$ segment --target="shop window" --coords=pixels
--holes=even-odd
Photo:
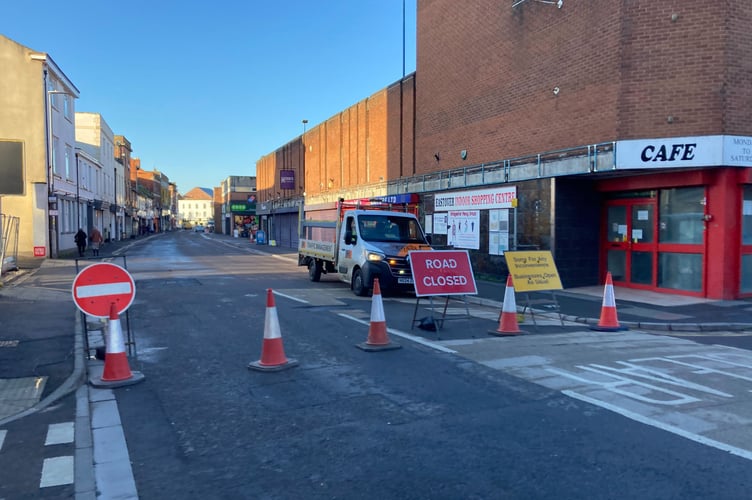
[[[661,252],[659,254],[658,287],[665,288],[702,292],[702,254],[693,254],[669,252]]]
[[[745,186],[743,189],[742,212],[742,245],[741,274],[740,293],[744,294],[748,294],[752,293],[752,186]]]
[[[661,190],[660,195],[659,226],[660,233],[659,238],[660,243],[689,244],[699,244],[703,243],[704,225],[704,215],[705,195],[703,187],[691,187]]]

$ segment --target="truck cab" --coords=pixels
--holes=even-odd
[[[409,251],[430,249],[430,244],[417,218],[418,206],[411,204],[393,204],[367,201],[347,202],[341,200],[335,204],[301,207],[298,265],[308,267],[310,281],[319,281],[322,274],[334,273],[343,281],[349,284],[355,294],[361,296],[370,294],[374,280],[378,277],[381,290],[414,290],[409,255]]]
[[[431,249],[417,219],[411,214],[399,212],[364,210],[352,210],[345,213],[338,249],[337,270],[343,280],[349,283],[354,293],[361,296],[369,293],[373,285],[374,278],[379,278],[380,286],[386,290],[413,289],[413,279],[407,254],[412,250],[419,250]]]

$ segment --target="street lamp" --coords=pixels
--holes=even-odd
[[[47,90],[46,97],[47,138],[47,163],[48,209],[49,254],[51,258],[57,258],[59,246],[57,223],[57,213],[58,211],[57,198],[54,193],[53,151],[52,100],[52,95],[56,94],[73,95],[68,92],[57,90]]]

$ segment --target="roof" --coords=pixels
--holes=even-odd
[[[189,191],[182,197],[183,199],[202,200],[213,200],[213,195],[212,190],[208,188],[195,187]]]

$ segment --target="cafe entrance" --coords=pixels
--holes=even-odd
[[[614,283],[637,288],[655,288],[657,284],[656,197],[651,197],[610,200],[606,202],[605,213],[605,233],[602,249],[607,270],[611,272]]]

